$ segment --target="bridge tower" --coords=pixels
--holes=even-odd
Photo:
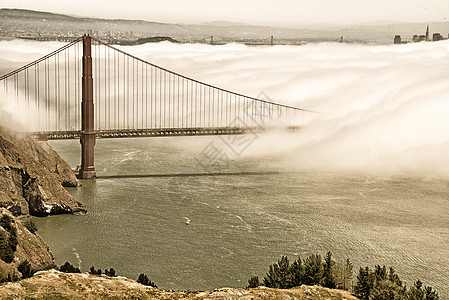
[[[80,142],[82,147],[81,156],[81,168],[79,174],[80,179],[91,179],[96,177],[96,174],[94,164],[94,150],[96,139],[96,135],[94,129],[94,113],[93,90],[93,76],[92,67],[91,44],[91,37],[88,35],[84,35],[83,40],[83,52],[82,63],[83,67],[82,82],[81,120],[81,129]]]

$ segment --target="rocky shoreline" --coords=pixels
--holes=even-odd
[[[12,261],[6,262],[0,259],[0,279],[12,274],[21,275],[18,269],[19,264],[25,261],[29,262],[33,271],[46,270],[55,267],[54,258],[47,244],[37,233],[31,233],[21,221],[30,216],[45,217],[49,215],[62,214],[78,214],[87,212],[83,205],[74,199],[64,187],[76,187],[78,182],[70,166],[45,142],[38,142],[30,136],[16,133],[0,126],[0,217],[10,220],[17,239],[17,244],[14,248]],[[4,239],[9,238],[11,234],[4,228],[0,226],[0,232]],[[6,247],[6,240],[1,247]]]

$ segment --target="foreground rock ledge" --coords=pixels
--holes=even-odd
[[[335,290],[319,287],[312,287],[304,286],[286,290],[266,288],[261,287],[253,289],[238,289],[224,288],[209,292],[193,291],[167,291],[142,285],[132,280],[122,277],[118,277],[96,276],[85,273],[78,274],[68,273],[63,273],[54,270],[38,272],[31,278],[14,283],[8,283],[0,288],[0,299],[23,299],[27,298],[50,299],[159,299],[349,299],[358,299],[346,291]]]

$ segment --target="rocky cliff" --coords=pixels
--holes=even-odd
[[[319,287],[302,286],[297,288],[284,290],[259,287],[254,289],[239,289],[225,288],[207,292],[195,291],[169,291],[150,287],[139,284],[135,281],[120,277],[95,276],[84,273],[73,274],[50,270],[51,271],[40,272],[36,274],[31,278],[14,283],[9,283],[0,289],[0,298],[3,299],[9,298],[14,299],[66,299],[330,299],[346,299],[350,300],[358,298],[353,296],[347,291],[335,290]]]
[[[24,215],[45,216],[52,214],[73,213],[82,213],[86,211],[81,204],[72,197],[63,186],[77,186],[77,180],[69,165],[63,160],[59,156],[46,142],[38,142],[27,135],[20,135],[9,130],[0,127],[0,207],[5,207],[16,216]]]

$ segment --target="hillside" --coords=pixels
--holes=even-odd
[[[78,37],[87,32],[110,42],[134,41],[140,38],[145,38],[157,36],[168,36],[180,42],[209,42],[212,35],[217,43],[226,42],[252,42],[269,44],[272,34],[275,38],[275,43],[287,44],[291,43],[329,41],[339,41],[342,35],[347,42],[366,42],[386,44],[392,44],[394,35],[398,34],[402,35],[404,40],[411,40],[412,34],[424,34],[427,23],[406,23],[390,22],[366,23],[351,25],[319,24],[302,25],[296,28],[291,28],[264,26],[255,26],[247,24],[222,21],[218,21],[199,24],[173,24],[139,20],[109,19],[78,17],[52,13],[18,9],[0,9],[0,36],[46,39],[69,38]],[[449,32],[449,22],[430,22],[431,32],[440,32],[445,38]]]
[[[0,298],[5,299],[8,297],[12,298],[29,299],[85,299],[346,299],[351,300],[356,298],[346,291],[335,290],[319,287],[312,287],[304,286],[292,289],[281,290],[261,287],[253,289],[238,289],[224,288],[211,291],[169,291],[150,287],[142,285],[132,280],[121,277],[96,276],[85,273],[63,273],[53,270],[36,273],[32,278],[13,283],[9,283],[0,289]]]

